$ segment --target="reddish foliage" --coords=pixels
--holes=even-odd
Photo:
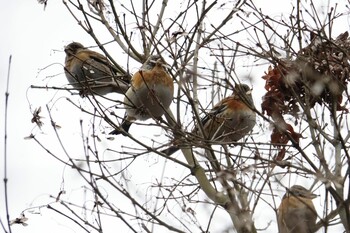
[[[278,161],[282,161],[284,159],[286,151],[285,147],[283,147],[277,154],[276,156],[275,154],[275,160]]]
[[[297,102],[293,96],[294,88],[289,87],[284,83],[283,77],[289,72],[283,65],[279,65],[273,69],[270,65],[267,75],[266,73],[262,78],[266,80],[265,88],[267,92],[263,98],[262,106],[263,114],[266,110],[266,114],[269,116],[281,116],[285,114],[290,114],[297,118],[297,114],[299,111],[299,105],[298,107]]]
[[[285,123],[285,126],[281,129],[274,128],[272,133],[271,136],[271,143],[274,144],[278,145],[279,144],[284,145],[282,144],[287,144],[287,143],[290,139],[290,138],[297,143],[298,143],[300,138],[302,138],[302,135],[298,133],[295,132],[293,127],[289,124]]]
[[[341,105],[342,101],[342,95],[349,81],[350,69],[350,65],[348,61],[350,56],[350,41],[348,33],[346,32],[337,37],[335,40],[326,38],[316,35],[308,46],[299,51],[296,59],[292,61],[284,60],[279,60],[274,67],[269,67],[268,71],[262,78],[266,81],[265,85],[266,93],[263,98],[262,107],[263,113],[272,118],[275,124],[271,137],[271,142],[277,146],[281,146],[287,144],[292,138],[297,144],[302,136],[294,130],[292,126],[285,122],[284,115],[288,114],[294,117],[296,122],[298,121],[298,115],[300,111],[300,105],[312,108],[317,104],[326,105],[331,109],[335,109],[338,111],[348,111]],[[275,158],[279,160],[284,158],[284,147]]]

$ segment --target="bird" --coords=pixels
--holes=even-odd
[[[252,130],[256,123],[256,114],[254,111],[254,103],[252,97],[251,90],[249,86],[245,84],[237,84],[234,88],[232,95],[221,100],[199,121],[202,126],[207,140],[210,140],[211,142],[224,143],[236,142],[248,134]],[[162,152],[169,156],[179,150],[181,146],[179,145],[173,145],[166,149],[161,151]],[[196,135],[201,137],[200,128],[197,124],[192,132]]]
[[[286,192],[278,209],[277,217],[278,223],[279,233],[313,233],[315,230],[317,215],[312,199],[318,197],[302,186],[298,185],[294,185],[289,190],[288,188]]]
[[[160,119],[165,112],[169,107],[172,101],[174,93],[174,86],[172,77],[169,74],[165,66],[166,64],[159,55],[151,55],[142,66],[133,76],[131,80],[131,85],[127,91],[124,98],[124,104],[126,111],[125,116],[120,127],[123,131],[117,129],[113,130],[110,134],[116,135],[124,132],[128,132],[131,125],[134,121],[139,120],[144,121],[151,118]]]
[[[65,61],[65,66],[64,68],[66,77],[68,81],[73,87],[81,90],[85,94],[93,94],[104,95],[115,92],[117,93],[124,94],[128,90],[130,82],[130,78],[128,74],[122,74],[106,57],[101,54],[86,48],[81,43],[73,42],[65,46],[64,50],[66,54]]]

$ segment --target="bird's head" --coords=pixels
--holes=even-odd
[[[312,199],[318,197],[316,196],[318,195],[314,194],[302,186],[298,185],[293,185],[290,189],[287,188],[286,193],[285,195],[289,196],[293,196],[305,198]]]
[[[236,84],[233,91],[233,94],[235,98],[243,100],[247,105],[251,105],[251,107],[254,107],[254,104],[252,96],[252,89],[246,84]]]
[[[67,55],[76,54],[79,49],[84,49],[84,47],[81,43],[75,42],[73,42],[71,43],[66,46],[65,46],[64,50]]]

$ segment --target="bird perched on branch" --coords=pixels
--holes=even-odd
[[[318,196],[310,192],[310,191],[299,185],[294,185],[289,190],[288,188],[286,192],[279,207],[277,216],[278,222],[279,233],[314,233],[317,215],[312,199]]]
[[[79,89],[85,94],[90,94],[92,93],[100,95],[105,95],[109,93],[115,92],[123,94],[126,92],[129,87],[130,79],[128,75],[123,74],[104,56],[94,51],[88,49],[78,42],[72,42],[66,46],[64,50],[66,54],[65,63],[65,74],[70,84],[75,88]]]
[[[213,109],[203,118],[201,119],[200,124],[203,126],[204,136],[200,129],[201,127],[197,125],[193,131],[195,135],[203,135],[199,137],[209,140],[214,143],[217,142],[223,142],[227,143],[232,142],[236,142],[248,134],[253,128],[256,122],[256,113],[253,111],[254,105],[251,93],[251,90],[247,84],[240,84],[235,86],[234,90],[232,95],[223,99],[215,105]],[[175,145],[161,151],[169,156],[181,148],[181,145]]]
[[[122,131],[128,132],[131,125],[135,120],[146,120],[150,118],[154,118],[156,119],[161,117],[169,107],[172,101],[174,92],[174,87],[173,80],[166,70],[165,63],[160,56],[152,54],[142,66],[140,70],[133,75],[130,88],[126,92],[124,100],[124,105],[126,109],[126,115],[120,127],[123,130],[116,129],[109,134],[116,134],[124,133]]]

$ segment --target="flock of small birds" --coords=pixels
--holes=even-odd
[[[87,95],[105,95],[109,93],[118,93],[124,95],[125,116],[120,126],[115,128],[110,134],[116,135],[120,134],[127,135],[130,127],[134,121],[152,119],[159,120],[168,110],[173,100],[174,90],[174,84],[173,79],[167,71],[166,64],[160,55],[151,55],[142,66],[132,77],[122,72],[117,68],[103,55],[86,48],[78,42],[74,42],[67,45],[64,50],[66,54],[65,65],[65,74],[71,86],[80,91],[82,96]],[[256,115],[250,86],[243,84],[237,84],[234,88],[232,95],[221,100],[209,111],[193,129],[192,134],[213,142],[236,142],[250,133],[256,123]],[[317,216],[312,200],[316,195],[299,185],[294,185],[286,191],[278,210],[277,222],[280,233],[309,233],[314,232]],[[181,148],[181,145],[174,145],[160,152],[169,156]]]

